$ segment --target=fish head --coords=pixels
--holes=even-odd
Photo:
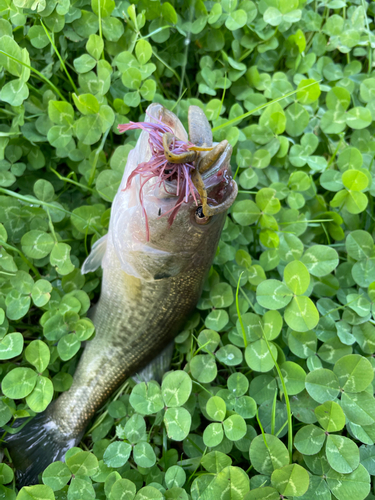
[[[130,275],[149,281],[174,277],[190,268],[208,270],[211,265],[225,220],[227,209],[233,202],[237,193],[237,186],[231,175],[230,160],[233,148],[228,144],[209,170],[202,175],[210,206],[220,206],[219,212],[211,217],[205,217],[199,202],[199,196],[195,201],[192,195],[181,203],[172,223],[169,216],[174,211],[179,195],[178,179],[161,183],[156,176],[143,184],[141,176],[137,175],[132,179],[131,185],[127,187],[129,177],[138,165],[149,161],[152,155],[148,132],[143,130],[135,147],[129,154],[122,181],[112,206],[108,243],[111,245],[120,263],[121,269]],[[190,142],[212,146],[212,133],[208,121],[203,112],[196,105],[189,108],[189,120]],[[188,141],[188,134],[176,115],[159,104],[151,104],[146,111],[146,121],[153,123],[162,122],[171,128],[175,136],[183,141]],[[109,250],[102,266],[110,265],[111,253]],[[150,233],[146,235],[146,222]],[[201,157],[208,153],[200,152]]]

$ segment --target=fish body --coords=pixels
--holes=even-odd
[[[218,221],[215,233],[206,248],[199,245],[200,251],[189,267],[175,276],[147,281],[126,274],[122,269],[113,249],[108,249],[112,262],[110,267],[103,270],[103,282],[101,296],[93,318],[96,329],[96,337],[86,346],[74,376],[74,381],[70,390],[60,396],[53,410],[63,426],[78,433],[83,430],[96,411],[123,381],[146,366],[174,337],[181,329],[200,297],[204,280],[214,255],[224,220]],[[186,238],[195,237],[187,234]]]
[[[127,179],[135,166],[151,157],[147,132],[142,132],[135,149],[130,153],[122,182],[112,206],[109,234],[94,245],[93,252],[84,264],[82,272],[88,272],[102,264],[103,272],[101,295],[92,317],[96,330],[94,339],[87,342],[75,373],[71,388],[50,405],[45,413],[37,415],[20,433],[10,436],[8,444],[13,461],[18,469],[19,484],[24,485],[37,483],[37,476],[51,462],[62,459],[68,449],[78,444],[88,423],[113,392],[130,376],[140,371],[167,346],[179,332],[199,300],[205,278],[210,268],[225,220],[225,210],[202,225],[197,222],[196,207],[192,201],[183,204],[170,227],[166,217],[160,217],[160,212],[173,207],[176,197],[160,186],[151,185],[144,195],[145,208],[148,212],[149,240],[145,239],[145,230],[138,198],[139,188],[134,180],[134,189],[125,190]],[[234,189],[234,183],[229,181],[231,147],[219,160],[211,180],[210,197],[218,204],[226,199]],[[155,103],[148,108],[148,120],[161,119],[176,131],[176,135],[186,141],[187,134],[176,116]],[[209,143],[208,123],[203,114],[193,108],[193,135],[203,135]],[[196,123],[196,114],[202,123]]]

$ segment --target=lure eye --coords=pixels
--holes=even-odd
[[[197,224],[201,225],[205,225],[210,221],[211,217],[206,217],[203,212],[202,206],[200,206],[196,209],[195,214],[195,220]]]

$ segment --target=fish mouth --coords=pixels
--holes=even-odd
[[[231,156],[232,152],[232,148],[230,144],[228,144],[224,151],[211,167],[211,168],[202,174],[202,178],[204,182],[206,189],[209,190],[221,183],[225,182],[229,183],[232,181],[230,161]],[[177,189],[177,179],[173,179],[173,180],[165,182],[166,186],[171,190],[174,196]],[[213,143],[214,146],[219,143]],[[202,156],[206,155],[202,152]]]
[[[228,142],[220,155],[207,171],[201,174],[204,185],[207,192],[207,199],[210,206],[215,207],[215,213],[225,212],[233,203],[238,193],[238,188],[237,184],[232,177],[231,170],[230,161],[232,153],[232,147]],[[194,106],[190,106],[189,110],[188,119],[189,139],[186,131],[180,120],[176,115],[159,104],[155,103],[148,107],[147,113],[150,121],[160,121],[169,126],[173,131],[175,137],[182,140],[193,144],[199,147],[204,147],[211,148],[215,147],[218,143],[213,143],[212,131],[207,118],[201,108]],[[155,195],[159,198],[174,198],[179,197],[179,188],[177,178],[170,180],[166,180],[163,184],[158,186]],[[195,199],[185,200],[185,203],[192,205],[197,205],[198,196]],[[208,154],[208,150],[200,153],[200,160]],[[175,166],[171,163],[171,167]]]
[[[222,148],[216,143],[213,143],[213,137],[211,127],[205,114],[202,109],[196,106],[190,106],[188,114],[189,130],[190,141],[199,146],[208,146],[213,148],[213,152],[200,152],[203,162],[206,156],[212,154],[216,151],[222,151],[216,160],[206,171],[202,171],[201,175],[207,194],[207,201],[216,214],[224,212],[233,204],[238,192],[238,186],[232,176],[230,162],[233,149],[229,142],[225,141],[221,142]]]
[[[224,153],[220,156],[211,169],[204,173],[202,177],[207,193],[207,199],[210,206],[217,208],[216,213],[225,212],[234,202],[238,193],[238,186],[232,176],[231,167],[229,162],[232,152],[232,148],[229,144]],[[156,194],[158,198],[176,199],[179,195],[177,181],[175,178],[174,180],[165,182],[164,185],[158,186]],[[190,205],[198,205],[198,196],[197,201],[191,200]]]
[[[209,204],[219,209],[221,205],[222,211],[228,210],[233,203],[238,193],[238,187],[232,176],[230,161],[232,151],[232,147],[229,142],[224,151],[212,167],[206,172],[202,176],[207,192]]]

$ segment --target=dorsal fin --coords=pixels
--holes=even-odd
[[[81,269],[81,274],[86,274],[90,272],[94,272],[102,264],[102,260],[104,256],[106,250],[107,242],[107,234],[95,242],[92,248],[90,253],[84,262]]]
[[[190,105],[188,113],[189,133],[189,140],[194,144],[200,147],[204,145],[208,147],[212,147],[213,141],[212,133],[210,125],[207,118],[205,114],[200,107],[194,105]]]

